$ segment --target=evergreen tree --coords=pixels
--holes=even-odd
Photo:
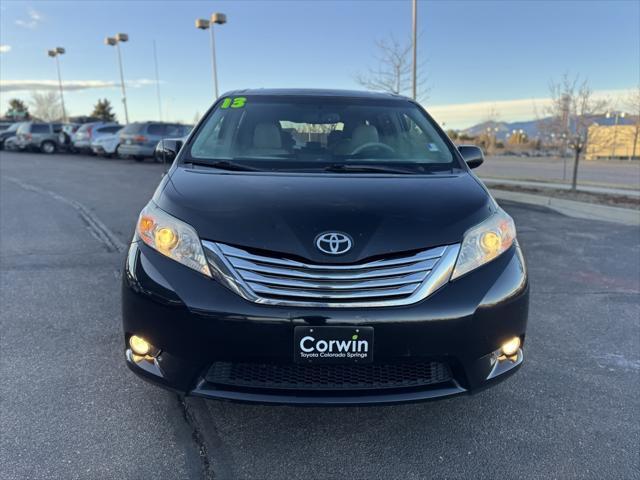
[[[91,116],[99,119],[105,122],[111,122],[115,121],[116,117],[112,110],[111,103],[106,99],[98,100],[91,115]]]
[[[9,100],[9,108],[6,113],[6,117],[17,119],[29,119],[30,115],[27,106],[22,100],[15,98]]]

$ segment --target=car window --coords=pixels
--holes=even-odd
[[[47,124],[32,124],[30,132],[36,134],[50,133],[50,126]]]
[[[223,99],[200,128],[190,147],[190,155],[197,159],[260,161],[288,160],[290,165],[315,167],[319,162],[338,163],[350,163],[362,161],[384,164],[406,163],[420,165],[459,166],[444,136],[418,106],[406,100],[327,98],[274,96],[243,97],[234,105],[234,99]]]
[[[103,127],[97,130],[101,133],[115,133],[121,130],[122,128],[122,126],[106,126],[108,127]]]
[[[185,134],[185,126],[178,124],[168,124],[170,125],[166,125],[165,136],[170,138],[173,137],[183,137]]]
[[[122,135],[123,134],[137,134],[142,132],[145,127],[146,124],[142,123],[132,123],[127,125],[121,130]]]
[[[167,125],[163,124],[151,124],[148,127],[147,132],[149,135],[164,136],[167,129]]]
[[[53,131],[54,133],[58,133],[62,131],[63,129],[63,125],[61,124],[54,124],[52,125]]]

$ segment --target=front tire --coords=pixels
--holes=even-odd
[[[56,146],[54,142],[50,141],[43,141],[40,147],[40,151],[46,154],[51,154],[55,153],[56,149]]]

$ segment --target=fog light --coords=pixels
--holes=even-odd
[[[513,337],[501,346],[501,353],[507,357],[511,357],[517,353],[519,348],[520,348],[521,342],[519,337]]]
[[[134,353],[141,356],[145,356],[149,354],[153,349],[152,345],[142,338],[136,335],[132,335],[129,340],[129,344],[131,348]]]

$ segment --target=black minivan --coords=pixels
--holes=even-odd
[[[164,140],[157,149],[172,165],[140,215],[126,261],[123,283],[124,352],[128,366],[141,377],[184,394],[219,399],[280,404],[381,404],[423,400],[477,391],[505,378],[521,366],[528,311],[528,278],[513,221],[470,170],[483,162],[482,152],[475,146],[456,147],[417,102],[393,94],[324,90],[262,90],[233,91],[220,97],[185,140]]]

